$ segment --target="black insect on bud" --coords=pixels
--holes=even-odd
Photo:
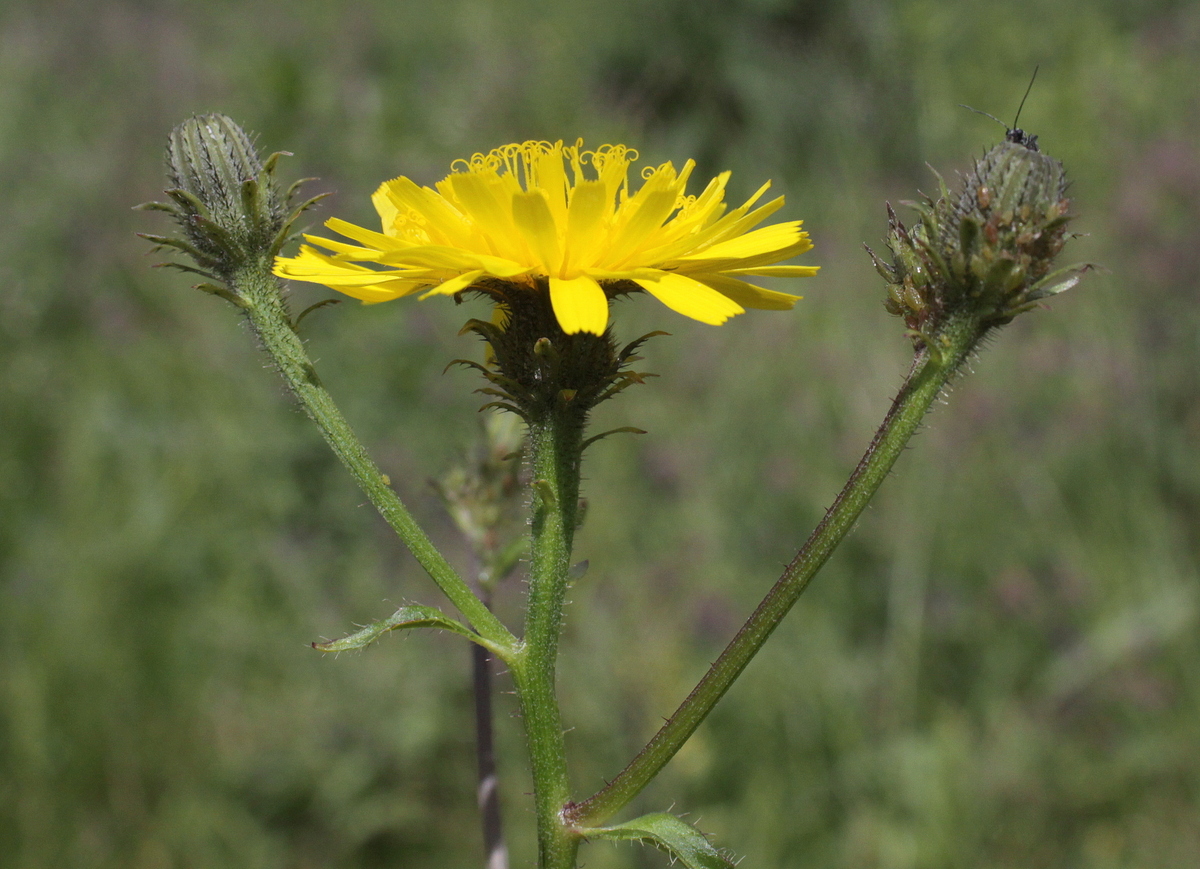
[[[969,317],[979,324],[979,335],[1036,306],[1037,301],[1075,286],[1087,266],[1078,265],[1054,271],[1053,264],[1068,238],[1069,206],[1066,175],[1061,162],[1039,151],[1036,137],[1014,126],[1002,141],[986,152],[963,178],[961,191],[952,195],[939,175],[940,197],[909,204],[917,210],[919,221],[908,229],[888,205],[889,231],[887,242],[893,260],[886,264],[868,248],[878,270],[888,283],[887,310],[903,317],[918,348],[931,345],[933,335],[951,318]]]

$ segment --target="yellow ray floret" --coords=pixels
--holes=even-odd
[[[724,199],[729,172],[714,177],[699,195],[684,194],[695,165],[690,159],[678,172],[671,162],[642,170],[643,185],[635,193],[629,190],[628,170],[638,153],[618,144],[585,151],[582,145],[531,141],[507,146],[454,163],[450,174],[430,190],[403,176],[384,183],[372,197],[383,228],[377,233],[334,218],[325,224],[354,243],[309,236],[296,257],[277,259],[274,272],[282,277],[319,283],[371,304],[415,293],[454,295],[488,278],[531,289],[547,286],[556,318],[566,333],[603,333],[608,317],[607,285],[631,281],[675,311],[704,323],[719,324],[748,308],[789,309],[799,297],[760,288],[744,280],[749,276],[798,277],[815,275],[817,267],[775,265],[812,248],[799,220],[755,228],[784,204],[783,196],[754,207],[770,185],[765,183],[744,205],[727,211]]]

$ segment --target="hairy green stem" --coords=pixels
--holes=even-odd
[[[765,598],[679,708],[635,758],[617,777],[585,802],[568,806],[564,813],[567,821],[584,828],[601,824],[631,801],[680,749],[753,658],[851,528],[892,467],[930,407],[979,340],[981,328],[974,318],[949,321],[932,339],[937,349],[922,348],[915,358],[910,373],[857,467],[823,518]]]
[[[562,811],[569,799],[563,730],[555,688],[555,671],[564,599],[568,581],[571,550],[576,521],[583,424],[576,413],[559,408],[530,423],[528,450],[533,478],[529,587],[523,650],[510,664],[524,722],[533,775],[539,849],[539,869],[573,869],[580,839],[572,827],[565,822]]]
[[[380,513],[439,587],[480,635],[500,651],[515,649],[516,639],[461,578],[423,532],[356,437],[320,380],[292,324],[279,291],[277,280],[270,274],[270,260],[265,259],[241,270],[232,277],[233,288],[242,303],[253,329],[306,413],[318,427],[327,442]]]

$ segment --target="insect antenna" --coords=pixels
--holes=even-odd
[[[1036,65],[1029,84],[1025,93],[1019,106],[1011,129],[1015,131],[1017,128],[1017,124],[1023,105],[1032,89],[1036,77],[1040,68],[1040,64]]]
[[[1021,145],[1032,151],[1038,151],[1037,136],[1028,134],[1016,126],[1022,109],[1035,81],[1040,65],[1039,63],[1035,68],[1029,84],[1018,108],[1012,127],[1008,126],[991,114],[964,104],[957,104],[971,111],[988,117],[1000,124],[1006,131],[1006,141]]]
[[[993,115],[985,111],[980,110],[965,104],[957,104],[959,107],[966,108],[971,111],[988,117],[998,123],[1008,131],[1009,127]]]

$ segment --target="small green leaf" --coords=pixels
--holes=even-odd
[[[437,628],[457,633],[479,643],[482,638],[458,622],[444,615],[441,611],[434,608],[422,606],[406,606],[399,609],[391,616],[386,619],[373,623],[350,635],[337,640],[321,643],[312,643],[313,648],[323,652],[336,652],[363,649],[384,634],[393,630],[415,628]]]
[[[731,869],[735,864],[725,855],[712,846],[704,834],[682,820],[668,813],[655,813],[612,827],[586,829],[583,834],[588,838],[600,838],[620,841],[633,840],[648,842],[662,850],[689,869]]]
[[[632,426],[624,426],[615,428],[593,436],[585,440],[580,447],[581,451],[586,449],[592,444],[612,434],[621,433],[646,434],[646,431]]]
[[[292,324],[294,328],[298,327],[303,319],[311,313],[323,307],[328,306],[341,304],[343,300],[335,298],[327,298],[309,306],[297,316]]]
[[[1069,290],[1078,284],[1085,273],[1095,267],[1089,263],[1079,263],[1056,271],[1043,278],[1031,287],[1027,297],[1029,301],[1045,298]]]

